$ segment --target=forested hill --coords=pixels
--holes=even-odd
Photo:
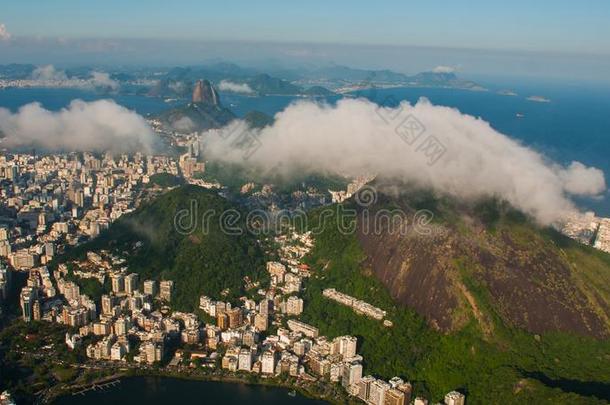
[[[223,231],[220,227],[220,218],[223,212],[239,212],[239,208],[220,196],[216,192],[190,185],[177,188],[116,221],[109,230],[93,241],[79,248],[80,253],[105,249],[118,253],[126,258],[129,271],[140,273],[140,279],[169,279],[175,281],[175,298],[171,305],[178,310],[193,311],[198,305],[199,295],[205,294],[219,299],[222,291],[229,288],[229,294],[223,298],[234,299],[244,293],[244,276],[256,281],[264,272],[264,254],[257,240],[247,232],[236,233]],[[232,227],[244,229],[243,222],[246,216],[242,215]]]

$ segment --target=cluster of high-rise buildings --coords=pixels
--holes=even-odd
[[[565,235],[585,244],[590,245],[600,250],[610,253],[610,218],[597,217],[593,212],[588,212],[583,214],[574,214],[570,216],[562,226],[561,231]]]
[[[41,320],[46,309],[50,308],[58,301],[57,297],[57,290],[53,284],[50,272],[46,266],[30,269],[28,273],[28,277],[25,288],[24,286],[20,293],[20,304],[22,311],[23,319],[27,322],[34,320]],[[95,304],[90,301],[91,305],[95,308]]]
[[[90,308],[95,306],[88,297],[72,294],[74,284],[58,277],[57,286],[53,285],[46,264],[67,247],[77,245],[96,236],[118,218],[136,207],[151,176],[158,173],[178,174],[178,163],[166,156],[122,155],[79,153],[56,154],[39,156],[33,152],[29,154],[3,154],[0,158],[0,258],[9,264],[17,271],[29,272],[27,285],[19,294],[25,320],[39,319],[44,313],[52,314],[50,309],[58,307],[60,300],[55,295],[64,293],[64,286],[70,299],[61,314],[64,323],[72,325],[82,325],[91,317]],[[102,282],[109,269],[104,263],[94,260],[96,253],[90,252],[90,269],[77,267],[74,276],[98,276]],[[5,300],[9,290],[10,272],[3,263],[0,267],[0,301]],[[64,264],[63,271],[68,273]]]
[[[122,313],[102,305],[102,314],[98,314],[95,302],[81,291],[72,278],[97,278],[102,285],[107,277],[112,281],[112,305],[131,310],[152,309],[153,296],[170,302],[173,289],[172,281],[145,280],[141,289],[136,275],[127,273],[122,259],[107,255],[103,258],[98,253],[88,252],[86,261],[70,263],[70,271],[64,262],[53,275],[46,266],[55,256],[69,246],[74,246],[95,237],[122,215],[135,209],[142,199],[159,191],[146,187],[152,176],[159,173],[180,174],[179,162],[169,156],[121,155],[82,153],[48,154],[40,156],[34,153],[4,154],[0,157],[0,302],[8,296],[11,271],[7,270],[7,263],[15,271],[28,272],[27,285],[18,293],[23,319],[27,321],[44,319],[79,328],[79,333],[65,337],[69,346],[76,347],[84,334],[104,335],[105,344],[111,343],[117,359],[116,342],[111,334],[129,328],[114,327],[122,321],[108,316],[107,312]],[[103,358],[106,354],[101,342],[97,352]],[[123,351],[128,350],[128,342],[124,341]],[[102,304],[107,303],[107,297],[103,297]],[[118,333],[116,341],[123,341]]]
[[[599,223],[595,240],[594,239],[593,246],[596,248],[604,251],[610,253],[610,218],[602,218]]]
[[[299,319],[304,310],[304,302],[300,295],[311,270],[300,261],[315,244],[310,234],[291,231],[275,238],[280,260],[266,263],[270,281],[264,288],[245,277],[245,288],[258,294],[240,298],[239,305],[205,296],[199,297],[199,308],[205,315],[206,323],[198,314],[172,311],[171,304],[176,286],[172,280],[141,280],[139,275],[128,270],[125,258],[107,251],[87,252],[86,258],[60,264],[53,275],[46,265],[68,245],[76,245],[97,235],[113,221],[136,207],[145,185],[154,173],[192,174],[204,168],[198,166],[191,151],[177,162],[167,157],[123,156],[116,158],[109,155],[73,154],[38,157],[34,155],[9,155],[0,157],[0,196],[7,211],[0,222],[0,253],[16,270],[28,273],[27,285],[19,293],[24,321],[43,320],[65,324],[73,328],[65,337],[66,345],[73,350],[82,345],[85,337],[93,337],[93,342],[85,347],[86,355],[95,362],[169,363],[169,367],[179,367],[197,358],[207,367],[218,367],[233,372],[253,373],[265,378],[285,374],[307,381],[326,381],[342,385],[349,394],[370,404],[403,404],[411,402],[411,385],[396,377],[388,382],[364,375],[363,358],[357,352],[358,338],[348,335],[331,338],[321,335],[318,328]],[[352,307],[356,312],[382,320],[386,311],[329,288],[323,292],[325,296]],[[110,291],[102,295],[99,304],[82,292],[78,282],[79,278],[93,279],[103,285],[108,281]],[[10,274],[4,266],[0,266],[0,300],[5,298]],[[460,393],[453,393],[451,404],[460,404]],[[189,359],[185,350],[172,351],[181,345],[188,346]]]
[[[321,335],[317,327],[298,319],[305,308],[300,293],[310,271],[299,261],[309,249],[291,250],[285,245],[313,246],[310,234],[293,234],[279,238],[280,261],[267,262],[270,283],[265,288],[244,279],[248,289],[257,288],[258,298],[242,297],[238,305],[204,296],[199,297],[199,308],[207,317],[207,324],[195,313],[176,312],[170,309],[175,286],[172,280],[141,280],[138,274],[129,272],[122,259],[107,251],[87,252],[86,259],[61,264],[53,275],[44,265],[30,270],[27,285],[20,294],[24,320],[44,320],[66,324],[79,330],[65,335],[66,345],[73,350],[83,344],[85,336],[94,336],[94,342],[85,346],[86,355],[95,362],[132,362],[144,364],[169,363],[169,367],[181,367],[198,358],[205,367],[218,367],[230,372],[250,373],[265,378],[286,375],[305,381],[323,381],[339,384],[352,396],[372,405],[406,404],[411,402],[411,385],[397,377],[387,382],[364,374],[363,357],[357,353],[358,341],[355,336],[346,335],[330,338]],[[82,293],[73,277],[91,277],[103,284],[108,278],[111,291],[101,296],[99,305]],[[449,393],[447,404],[463,404],[463,394]],[[183,348],[173,352],[170,348],[187,346],[190,359]],[[428,404],[424,398],[414,398],[415,403]]]
[[[138,204],[143,186],[147,184],[153,174],[162,173],[179,174],[177,161],[165,156],[123,155],[115,157],[109,154],[97,155],[86,153],[57,154],[40,156],[31,154],[3,154],[0,159],[0,258],[5,258],[16,270],[25,270],[47,264],[67,245],[76,245],[97,235],[123,214],[132,210]]]
[[[357,353],[358,341],[354,335],[339,336],[332,339],[321,335],[318,328],[298,319],[303,310],[303,300],[299,297],[301,282],[297,282],[298,292],[284,286],[295,281],[289,274],[302,281],[310,275],[307,267],[301,264],[300,260],[313,245],[310,234],[289,233],[276,238],[281,261],[266,263],[270,279],[269,287],[258,291],[262,298],[259,302],[244,298],[240,307],[233,307],[230,303],[214,300],[207,296],[200,297],[200,309],[216,321],[215,325],[207,324],[202,332],[205,346],[210,349],[225,348],[224,354],[220,360],[220,367],[230,372],[252,373],[267,378],[283,374],[307,381],[318,380],[341,384],[350,395],[372,405],[402,405],[414,402],[420,405],[429,403],[425,398],[412,398],[412,385],[396,377],[387,382],[370,376],[364,376],[363,357]],[[348,301],[351,307],[355,302],[359,312],[377,318],[381,310],[365,303],[362,310],[357,299],[328,289],[325,294],[339,297],[338,301]],[[445,399],[446,404],[464,404],[464,394],[452,391]],[[211,368],[217,352],[199,357],[207,360]],[[288,246],[299,247],[296,251]]]
[[[111,292],[101,296],[98,310],[96,303],[89,297],[81,293],[79,285],[67,278],[73,275],[65,265],[60,265],[53,278],[55,283],[50,279],[47,267],[31,269],[26,287],[22,289],[20,299],[24,321],[39,320],[61,323],[78,329],[77,333],[66,333],[66,343],[72,350],[81,344],[85,336],[96,336],[100,339],[86,347],[86,355],[94,360],[125,361],[128,354],[134,350],[134,342],[139,342],[139,353],[133,356],[135,361],[150,363],[162,361],[166,355],[166,344],[173,339],[182,339],[186,342],[199,343],[199,331],[193,332],[199,325],[196,315],[170,311],[162,305],[171,303],[175,284],[170,280],[148,280],[140,281],[138,274],[125,272],[125,268],[107,272],[111,286]],[[87,256],[96,262],[105,263],[111,259],[94,254]],[[162,308],[155,309],[155,301],[159,302]]]

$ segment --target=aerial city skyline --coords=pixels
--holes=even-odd
[[[420,405],[610,403],[610,380],[610,158],[610,8],[604,1],[462,2],[407,3],[237,1],[230,4],[197,2],[27,1],[5,4],[0,19],[0,405],[110,403],[162,404],[178,400],[214,403]]]

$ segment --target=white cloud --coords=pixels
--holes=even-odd
[[[456,69],[455,67],[439,65],[440,66],[436,66],[432,71],[435,73],[453,73],[457,70]]]
[[[32,73],[32,79],[39,81],[56,81],[67,80],[67,77],[64,71],[58,70],[52,65],[47,65],[43,66],[38,66]]]
[[[236,93],[251,94],[255,91],[246,83],[236,83],[226,80],[222,80],[218,85],[219,90],[224,91],[232,92]]]
[[[140,151],[144,153],[150,152],[155,148],[157,139],[143,117],[117,104],[111,100],[100,100],[92,102],[85,102],[81,100],[73,100],[68,107],[56,112],[44,109],[39,103],[32,103],[21,107],[17,113],[12,113],[6,109],[0,108],[0,129],[7,137],[1,141],[4,147],[13,147],[34,145],[53,150],[102,151],[108,150],[113,152]]]
[[[118,82],[110,78],[110,74],[103,72],[91,71],[91,77],[90,81],[93,87],[101,87],[113,90],[114,91],[118,90],[120,86]]]
[[[11,40],[12,36],[10,32],[9,33],[5,25],[5,24],[0,23],[0,41],[7,41]]]
[[[172,127],[176,130],[178,131],[189,132],[193,131],[196,127],[194,123],[189,117],[184,116],[172,123]]]
[[[171,81],[168,85],[169,88],[176,93],[180,94],[185,92],[187,88],[185,87],[187,87],[185,83],[181,81]]]
[[[563,182],[564,188],[568,193],[579,195],[588,195],[595,196],[605,191],[606,187],[603,171],[592,167],[587,167],[581,163],[574,161],[566,169],[559,169],[559,174]]]
[[[65,71],[56,68],[52,65],[38,66],[32,73],[31,79],[36,81],[39,86],[45,87],[60,87],[71,88],[98,89],[100,88],[115,91],[120,88],[120,83],[113,79],[106,72],[92,71],[88,79],[70,78],[66,75]]]
[[[603,191],[606,187],[602,172],[575,162],[566,168],[548,161],[545,157],[496,131],[484,120],[463,114],[456,109],[432,105],[428,100],[420,100],[415,106],[403,101],[397,108],[381,108],[365,99],[343,99],[332,105],[303,101],[291,105],[275,116],[275,124],[259,131],[260,147],[248,158],[247,163],[269,170],[322,170],[355,176],[367,172],[411,182],[466,200],[472,200],[486,196],[499,196],[545,225],[558,221],[576,210],[569,195],[578,194],[595,194]],[[205,151],[209,157],[243,163],[243,151],[236,150],[230,137],[210,136],[203,136]],[[410,145],[396,132],[403,132],[410,141],[409,126],[400,125],[409,116],[416,117],[426,130]],[[445,148],[445,153],[433,165],[422,147],[433,135]]]

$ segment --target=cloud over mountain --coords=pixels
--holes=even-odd
[[[35,69],[32,73],[32,79],[40,81],[50,81],[67,80],[67,77],[64,71],[56,69],[53,65],[43,65],[45,66],[40,66]]]
[[[100,100],[92,102],[87,102],[80,100],[73,100],[69,106],[59,111],[50,111],[44,108],[38,103],[32,103],[21,107],[17,113],[13,113],[6,109],[0,108],[0,130],[7,136],[2,141],[1,145],[6,147],[37,146],[53,150],[101,151],[126,152],[131,151],[152,152],[156,145],[156,138],[147,123],[140,115],[121,106],[110,100]]]
[[[218,85],[219,90],[237,93],[251,94],[254,93],[253,89],[246,83],[240,84],[242,83],[236,83],[226,80],[222,80]]]
[[[92,71],[91,74],[91,79],[89,80],[93,87],[100,87],[109,89],[115,91],[119,89],[120,85],[118,82],[111,78],[109,74],[104,72]]]
[[[343,99],[332,105],[303,101],[291,105],[276,115],[274,124],[250,135],[258,146],[247,160],[249,164],[276,171],[307,170],[324,170],[350,175],[357,175],[367,172],[408,181],[467,200],[488,196],[500,197],[545,224],[560,220],[575,209],[569,195],[594,195],[604,191],[606,186],[602,171],[575,162],[566,167],[550,162],[541,154],[494,130],[488,122],[462,113],[456,109],[433,105],[423,98],[414,105],[404,102],[395,108],[385,108],[365,99]],[[219,136],[209,133],[203,135],[206,153],[214,158],[237,162],[244,162],[244,152],[235,148],[235,133],[240,131],[232,131]]]
[[[40,86],[59,87],[73,88],[100,89],[116,91],[120,88],[120,83],[111,78],[109,74],[105,72],[95,71],[90,71],[90,77],[86,78],[82,78],[68,77],[65,71],[56,68],[52,65],[44,65],[38,67],[32,72],[31,79],[37,82]]]
[[[456,69],[455,67],[439,65],[440,66],[436,66],[432,71],[435,73],[453,73],[457,70]]]

